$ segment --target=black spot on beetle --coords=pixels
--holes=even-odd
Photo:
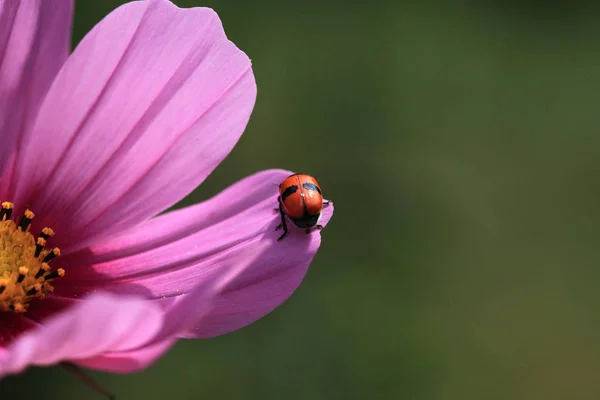
[[[285,202],[286,198],[293,194],[298,190],[298,186],[296,185],[290,185],[292,186],[288,186],[284,191],[281,196],[281,201],[284,202]]]

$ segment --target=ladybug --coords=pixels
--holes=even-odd
[[[279,208],[274,211],[279,211],[281,218],[281,224],[277,226],[276,230],[283,229],[283,233],[278,239],[279,242],[285,237],[288,231],[285,218],[286,216],[299,228],[306,229],[306,234],[310,233],[312,229],[321,229],[324,227],[317,224],[321,216],[323,207],[329,205],[330,201],[323,201],[322,192],[316,179],[310,175],[302,174],[293,174],[286,178],[279,186],[279,196],[278,198]]]

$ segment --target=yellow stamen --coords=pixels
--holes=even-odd
[[[55,233],[54,232],[51,228],[47,227],[46,227],[42,229],[42,232],[41,237],[46,239],[50,237],[54,236]]]
[[[13,207],[14,207],[13,203],[7,202],[3,202],[1,203],[0,214],[0,221],[2,221],[10,219],[12,212]]]
[[[54,289],[51,283],[53,279],[64,276],[65,271],[62,269],[52,270],[48,262],[60,254],[60,250],[56,248],[50,250],[45,248],[47,240],[55,233],[49,228],[44,228],[37,239],[29,231],[31,221],[35,216],[31,210],[25,210],[18,224],[10,217],[14,206],[9,202],[2,202],[0,210],[0,312],[16,312],[21,313],[26,312],[30,302],[36,298],[43,298]]]

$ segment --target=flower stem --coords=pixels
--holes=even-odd
[[[100,394],[104,395],[108,400],[116,400],[116,395],[112,393],[104,387],[98,383],[81,368],[77,365],[70,363],[64,362],[59,364],[63,369],[85,385],[94,390]]]

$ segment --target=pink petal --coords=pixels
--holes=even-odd
[[[147,343],[141,348],[125,351],[105,353],[91,358],[77,361],[76,363],[85,367],[123,373],[134,372],[147,367],[171,347],[176,340],[176,335],[194,326],[210,313],[214,306],[213,301],[214,295],[222,286],[232,274],[224,275],[202,281],[198,286],[184,296],[179,296],[176,302],[161,302],[166,309],[164,322],[161,331],[156,334],[151,341]],[[236,272],[232,267],[231,272]]]
[[[291,172],[280,170],[271,170],[258,173],[241,181],[204,203],[160,216],[141,225],[112,240],[58,260],[68,274],[57,283],[56,292],[64,296],[78,296],[93,290],[100,289],[123,293],[137,293],[159,299],[177,298],[175,302],[164,300],[169,307],[174,307],[184,298],[199,299],[182,307],[188,318],[200,318],[189,335],[203,337],[214,336],[243,327],[268,313],[288,298],[301,282],[320,244],[320,233],[315,231],[308,235],[302,230],[290,225],[290,233],[282,242],[276,242],[281,232],[274,229],[280,222],[279,214],[273,210],[277,206],[278,184]],[[218,292],[203,301],[201,293],[215,287],[212,283],[218,281]],[[326,207],[321,223],[326,225],[333,212],[333,206]],[[207,312],[206,300],[212,303]]]
[[[3,143],[0,147],[0,199],[5,200],[10,198],[12,167],[24,142],[28,139],[30,130],[42,100],[58,71],[67,57],[70,45],[70,29],[73,6],[72,0],[52,2],[37,0],[24,1],[0,0],[0,139]]]
[[[56,314],[59,314],[81,302],[85,300],[81,298],[66,298],[53,295],[49,295],[44,299],[36,299],[30,304],[26,314],[27,318],[38,323],[41,323],[48,318]]]
[[[64,248],[80,247],[92,238],[105,237],[145,220],[177,202],[201,183],[232,149],[245,128],[255,101],[256,86],[248,57],[226,38],[219,18],[212,10],[205,8],[181,9],[164,0],[129,3],[117,9],[96,26],[83,40],[61,70],[42,107],[31,140],[27,143],[17,171],[20,182],[15,202],[27,205],[36,212],[38,226],[50,225],[59,233],[56,244]]]
[[[4,348],[23,332],[37,326],[37,324],[27,316],[17,313],[2,313],[0,324],[0,348]]]
[[[161,356],[173,345],[176,340],[175,338],[169,338],[137,349],[125,351],[101,354],[90,358],[79,360],[75,360],[74,363],[84,367],[100,370],[118,373],[130,373],[139,371],[146,368],[156,361]]]
[[[63,361],[72,361],[91,358],[106,353],[131,351],[144,346],[162,329],[165,313],[155,304],[135,298],[105,294],[95,294],[52,318],[45,320],[43,325],[28,331],[13,342],[0,357],[0,376],[21,372],[28,366],[33,365],[41,366],[54,364]]]

